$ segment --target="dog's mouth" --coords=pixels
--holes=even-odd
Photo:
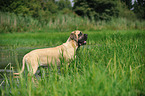
[[[82,45],[86,45],[87,41],[86,43],[87,38],[87,34],[84,34],[78,41],[78,45],[81,46]]]
[[[86,45],[86,41],[81,41],[83,42],[78,42],[79,46],[84,45]]]

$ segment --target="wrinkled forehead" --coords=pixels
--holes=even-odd
[[[73,31],[73,33],[78,34],[80,34],[81,31],[77,30],[75,31]]]

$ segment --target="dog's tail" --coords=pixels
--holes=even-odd
[[[21,71],[18,73],[12,73],[15,75],[19,75],[24,71],[25,65],[25,59],[23,59],[22,64],[23,64],[22,67]]]

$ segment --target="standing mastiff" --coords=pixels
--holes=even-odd
[[[59,46],[52,48],[37,49],[30,52],[26,54],[23,58],[22,64],[23,63],[22,69],[19,73],[15,73],[13,74],[17,75],[21,74],[24,70],[25,64],[27,65],[27,68],[30,73],[35,74],[39,66],[46,65],[50,64],[49,65],[53,64],[51,65],[57,64],[59,67],[60,63],[60,58],[63,58],[68,61],[71,59],[74,59],[75,51],[76,53],[77,48],[79,48],[79,46],[84,45],[86,44],[87,36],[87,34],[83,34],[81,31],[77,30],[78,31],[73,31],[70,35],[70,36],[66,42]]]

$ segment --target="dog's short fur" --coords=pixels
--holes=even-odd
[[[32,51],[28,53],[23,57],[23,62],[22,62],[23,64],[22,69],[19,73],[15,73],[13,74],[17,75],[21,74],[24,70],[25,64],[27,64],[28,71],[32,73],[33,74],[35,74],[39,66],[44,65],[53,64],[51,65],[57,64],[59,67],[60,63],[60,59],[61,57],[68,61],[71,59],[73,59],[76,51],[79,46],[84,45],[86,44],[87,36],[87,34],[83,34],[82,32],[77,30],[78,31],[73,31],[67,41],[61,45],[53,48],[51,48],[37,49]]]

